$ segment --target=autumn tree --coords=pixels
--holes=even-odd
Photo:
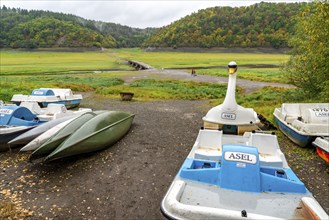
[[[291,56],[284,69],[286,72],[291,83],[296,86],[302,89],[303,92],[310,98],[317,96],[324,97],[328,102],[329,92],[328,94],[329,84],[329,5],[328,0],[323,0],[319,1],[316,1],[311,4],[308,4],[300,15],[297,20],[296,31],[294,36],[289,42],[292,47]]]

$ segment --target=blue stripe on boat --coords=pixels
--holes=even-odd
[[[314,137],[313,136],[303,135],[298,133],[292,129],[284,123],[279,120],[279,119],[275,117],[275,120],[279,127],[282,132],[291,140],[295,143],[302,147],[304,147],[308,145],[313,141],[314,141]]]

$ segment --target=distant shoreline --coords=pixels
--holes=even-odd
[[[262,47],[249,48],[235,47],[230,48],[220,47],[208,48],[188,47],[180,47],[176,48],[170,47],[149,47],[142,50],[149,52],[185,52],[206,53],[267,53],[284,54],[288,53],[290,50],[290,48],[281,48],[277,49],[269,47],[270,48]]]
[[[140,49],[146,52],[179,52],[202,53],[254,53],[263,54],[261,53],[268,54],[287,54],[290,50],[290,48],[278,48],[280,49],[262,47],[248,48],[236,47],[232,48],[218,47],[211,48],[189,47],[181,47],[177,48],[169,47],[149,47]],[[103,51],[103,48],[91,47],[51,47],[49,48],[36,48],[32,49],[26,48],[15,48],[17,49],[9,48],[0,48],[0,50],[13,50],[33,52],[84,52]],[[127,49],[125,48],[107,48],[110,49]]]

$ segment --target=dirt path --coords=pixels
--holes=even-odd
[[[83,107],[91,107],[96,110],[103,109],[128,111],[136,114],[131,131],[121,141],[109,148],[100,152],[45,164],[35,161],[31,163],[27,162],[27,154],[18,154],[17,150],[0,154],[0,206],[3,201],[12,203],[28,216],[23,219],[44,219],[48,218],[59,219],[165,219],[160,212],[160,202],[181,165],[194,144],[199,129],[202,125],[202,118],[210,107],[207,101],[195,101],[123,102],[116,100],[103,98],[91,94],[83,100]],[[329,198],[328,194],[329,172],[329,166],[317,156],[312,149],[297,150],[296,146],[280,134],[280,145],[286,156],[290,165],[325,209],[329,212]]]
[[[218,83],[227,84],[228,80],[228,77],[222,77],[203,75],[192,76],[188,73],[182,70],[166,70],[150,69],[148,70],[140,71],[136,72],[136,74],[128,76],[123,77],[123,78],[127,84],[136,80],[151,78],[160,79],[168,79],[179,80],[192,81],[201,82]],[[279,83],[261,82],[241,79],[237,79],[237,85],[243,88],[246,93],[250,93],[267,86],[287,88],[296,88],[292,85]]]

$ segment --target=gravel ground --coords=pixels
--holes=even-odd
[[[124,102],[98,97],[91,95],[83,100],[84,107],[91,107],[95,109],[121,110],[136,114],[133,125],[129,133],[120,141],[111,147],[100,152],[52,162],[44,165],[41,161],[27,162],[28,154],[19,154],[17,150],[0,154],[0,165],[1,169],[0,178],[0,206],[2,201],[14,204],[18,211],[27,219],[152,219],[164,219],[160,211],[160,202],[181,165],[188,154],[197,136],[199,128],[203,125],[202,118],[210,107],[207,101],[190,101]],[[284,136],[279,135],[282,148],[291,166],[326,210],[329,213],[329,166],[317,156],[313,149],[299,149]],[[0,210],[0,218],[5,216]]]

